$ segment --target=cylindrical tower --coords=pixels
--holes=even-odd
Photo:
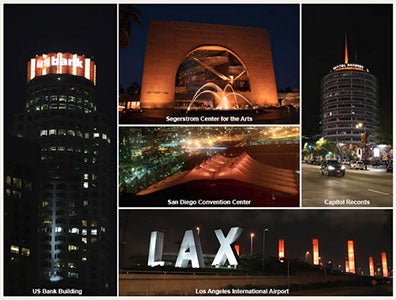
[[[333,67],[330,73],[323,77],[321,83],[321,100],[322,122],[322,134],[325,139],[332,141],[338,144],[361,144],[361,135],[365,133],[366,139],[365,143],[369,142],[368,136],[372,136],[379,123],[378,119],[379,109],[378,82],[376,77],[369,72],[369,70],[362,65],[354,63],[349,63],[348,56],[347,45],[345,45],[345,56],[344,63]]]
[[[38,243],[39,263],[39,284],[46,287],[82,288],[85,294],[105,294],[109,284],[108,272],[109,250],[109,228],[108,213],[110,194],[110,125],[105,117],[96,111],[95,95],[96,67],[93,61],[77,54],[49,53],[31,59],[28,64],[28,81],[25,95],[26,99],[25,111],[17,116],[11,130],[16,136],[38,143],[40,147],[40,181]]]

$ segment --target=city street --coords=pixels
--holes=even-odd
[[[393,186],[392,183],[392,173],[386,173],[386,169],[376,169],[369,167],[368,170],[352,170],[346,167],[346,172],[344,177],[329,176],[321,175],[319,165],[314,165],[302,164],[302,206],[307,207],[327,207],[331,208],[336,207],[392,207]]]

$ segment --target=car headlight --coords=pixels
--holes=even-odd
[[[343,164],[341,167],[341,170],[345,170],[345,166]]]
[[[332,166],[329,166],[328,169],[332,171],[332,170],[336,169]]]

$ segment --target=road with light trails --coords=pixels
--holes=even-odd
[[[344,177],[329,176],[321,175],[319,165],[314,165],[302,164],[302,206],[307,207],[327,207],[331,208],[344,207],[392,207],[393,185],[393,173],[387,173],[385,169],[376,169],[370,168],[367,170],[352,170],[347,167],[346,172]]]

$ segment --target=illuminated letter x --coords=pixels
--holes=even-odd
[[[224,265],[227,259],[228,259],[230,265],[238,265],[238,263],[233,250],[232,251],[231,244],[233,243],[238,239],[241,234],[242,230],[242,228],[238,227],[232,227],[229,232],[226,238],[224,236],[221,229],[215,230],[215,232],[216,236],[220,243],[220,247],[217,253],[215,258],[212,263],[212,265],[216,266],[217,265]]]

